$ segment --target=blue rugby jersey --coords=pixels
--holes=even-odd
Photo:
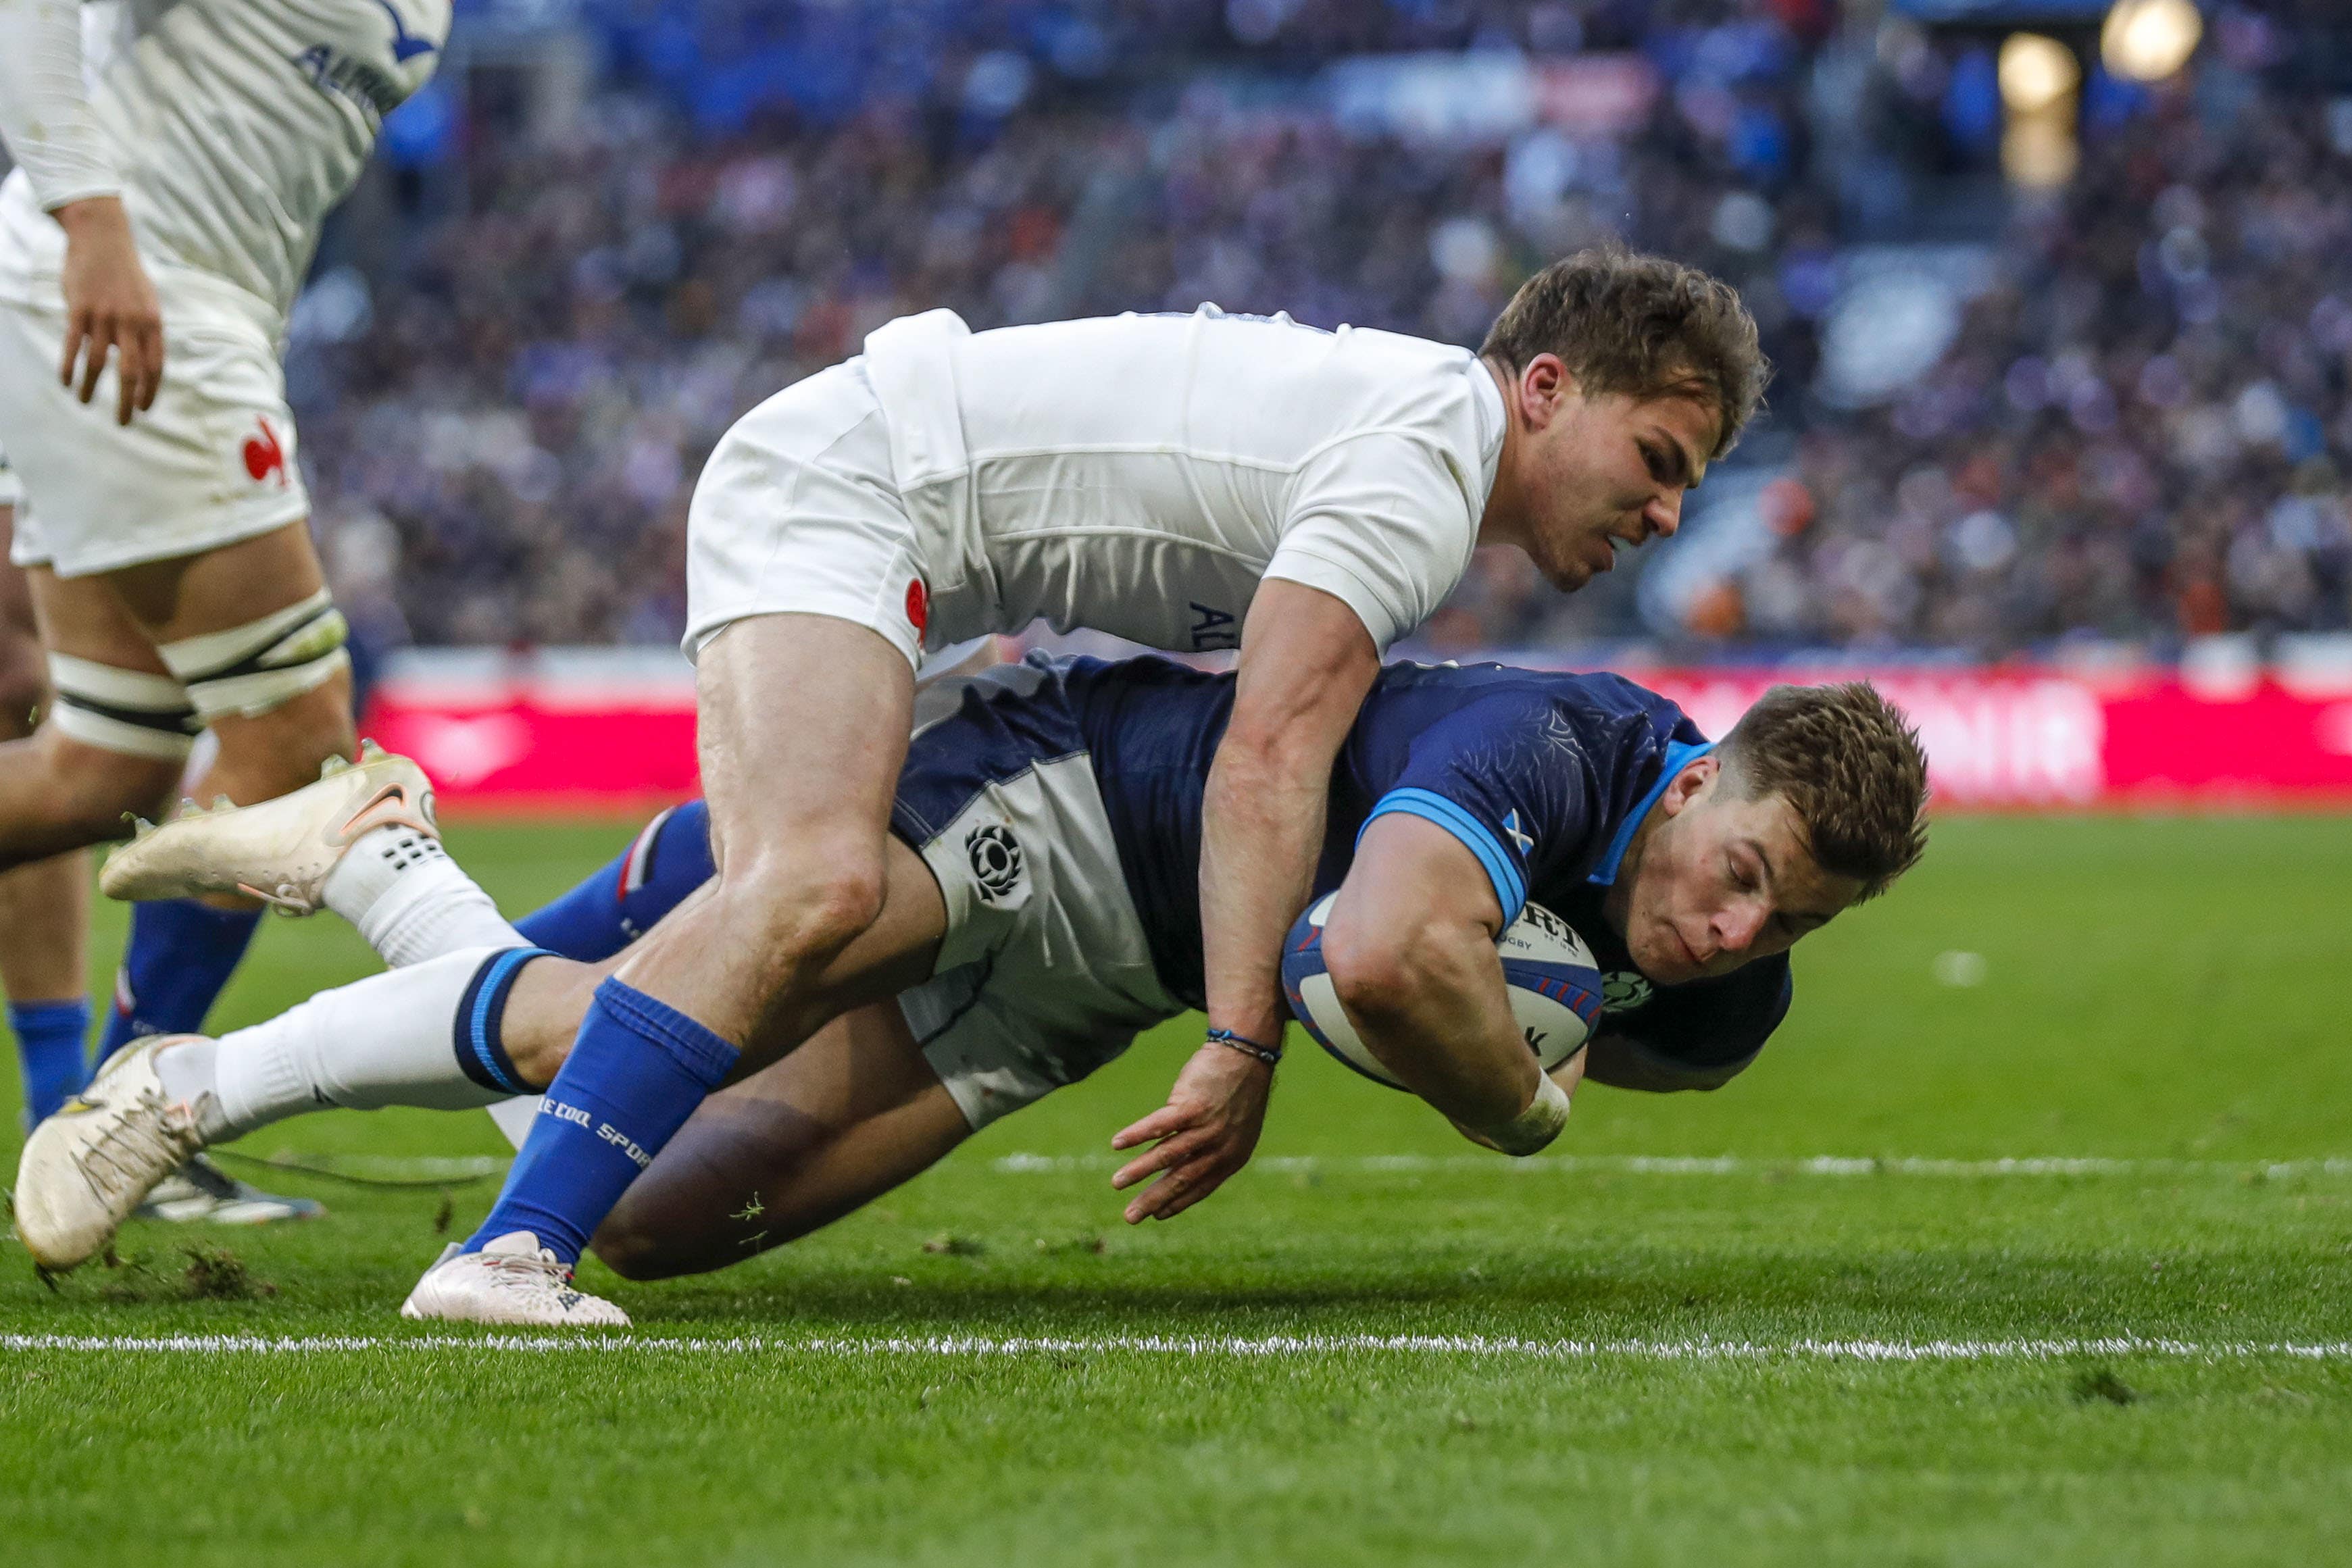
[[[1342,881],[1360,831],[1375,816],[1399,810],[1433,821],[1464,841],[1486,870],[1508,920],[1533,899],[1567,919],[1589,943],[1609,984],[1605,1028],[1685,1068],[1719,1069],[1751,1059],[1786,1014],[1793,988],[1786,956],[1759,959],[1726,977],[1658,988],[1643,977],[1601,910],[1633,831],[1676,770],[1710,744],[1672,703],[1617,675],[1531,672],[1492,664],[1465,666],[1391,664],[1383,669],[1336,762],[1317,896]],[[1141,915],[1163,985],[1195,1007],[1202,1003],[1202,963],[1197,879],[1204,784],[1230,711],[1233,681],[1151,657],[1110,663],[1083,658],[1039,663],[1050,674],[1034,696],[1065,706],[1093,761],[1134,903]]]

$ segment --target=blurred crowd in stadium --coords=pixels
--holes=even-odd
[[[379,643],[664,642],[680,624],[685,507],[698,465],[729,423],[762,396],[846,354],[891,315],[946,304],[977,328],[1075,314],[1220,305],[1475,342],[1519,276],[1550,256],[1610,235],[1707,266],[1742,288],[1780,371],[1770,416],[1736,459],[1757,483],[1709,485],[1736,497],[1748,541],[1661,595],[1623,584],[1563,601],[1499,559],[1480,570],[1422,640],[1440,652],[1639,635],[1686,648],[1934,646],[1996,655],[2083,637],[2166,648],[2206,632],[2343,628],[2352,589],[2352,103],[2295,66],[2305,22],[2280,9],[2216,9],[2192,68],[2156,88],[2086,78],[2079,166],[2069,183],[1979,202],[2001,130],[1990,47],[1893,19],[1843,23],[1828,0],[1106,0],[1106,4],[612,4],[572,16],[573,107],[551,112],[544,66],[503,78],[487,55],[394,120],[390,169],[345,217],[297,315],[289,371],[329,555],[345,603]],[[1924,305],[1896,291],[1840,320],[1865,254],[1927,256],[1945,281]],[[1866,373],[1880,353],[1919,361],[1886,385]],[[460,5],[459,30],[506,25]]]

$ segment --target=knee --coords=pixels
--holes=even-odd
[[[260,799],[297,788],[316,779],[320,765],[330,758],[355,756],[356,743],[347,685],[331,684],[261,712],[215,716],[210,722],[221,746],[214,777],[235,781],[245,791],[230,790],[243,800],[247,793]]]
[[[745,925],[758,933],[770,952],[796,963],[835,954],[875,924],[884,905],[885,880],[880,857],[849,853],[805,854],[757,861],[722,875],[719,894],[734,905]]]
[[[623,1278],[634,1281],[651,1281],[706,1271],[723,1265],[727,1259],[714,1261],[701,1256],[693,1243],[699,1232],[675,1213],[667,1217],[672,1223],[663,1224],[662,1205],[634,1202],[627,1196],[605,1219],[592,1239],[591,1249],[600,1260]]]
[[[600,1260],[622,1278],[634,1281],[650,1281],[672,1277],[686,1270],[676,1266],[656,1238],[616,1212],[601,1226],[592,1240],[592,1250]]]

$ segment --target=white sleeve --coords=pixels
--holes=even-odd
[[[0,132],[14,161],[25,169],[39,205],[47,211],[86,197],[120,193],[121,183],[94,123],[83,78],[79,0],[0,0]]]
[[[1423,435],[1402,432],[1375,432],[1349,438],[1309,459],[1294,486],[1287,527],[1263,576],[1302,583],[1333,594],[1355,611],[1381,652],[1430,617],[1467,571],[1483,503],[1483,475],[1462,475],[1446,451]]]

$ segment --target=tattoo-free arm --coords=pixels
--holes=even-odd
[[[1392,812],[1372,820],[1325,925],[1321,950],[1335,993],[1368,1048],[1393,1075],[1478,1141],[1513,1147],[1504,1131],[1528,1112],[1539,1091],[1540,1070],[1511,1013],[1496,939],[1502,926],[1502,906],[1478,858],[1451,832],[1418,816]],[[1573,1061],[1558,1074],[1562,1090],[1571,1088],[1582,1068]]]
[[[1337,597],[1297,582],[1271,578],[1261,584],[1244,624],[1233,713],[1206,784],[1200,877],[1206,995],[1210,1025],[1270,1046],[1278,1042],[1288,1015],[1280,989],[1280,955],[1288,929],[1307,901],[1321,852],[1331,765],[1379,670],[1378,651],[1358,615]],[[1170,1218],[1202,1199],[1246,1162],[1258,1139],[1273,1068],[1223,1045],[1207,1044],[1187,1063],[1163,1108],[1118,1134],[1114,1149],[1155,1145],[1113,1176],[1120,1190],[1165,1172],[1127,1206],[1128,1221]]]

